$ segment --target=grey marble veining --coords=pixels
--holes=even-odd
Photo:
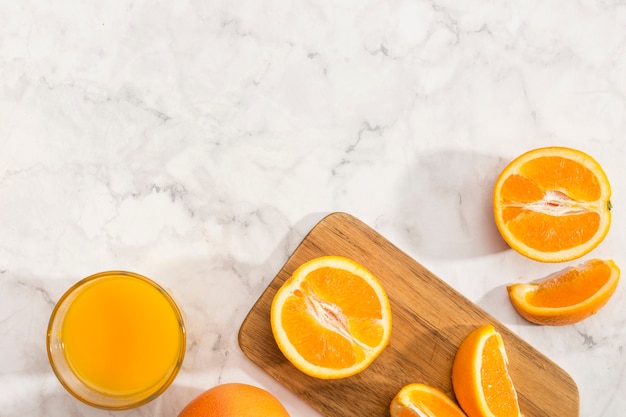
[[[293,416],[318,416],[309,406],[249,362],[237,347],[237,332],[242,319],[308,230],[328,212],[345,211],[361,219],[563,367],[579,385],[583,417],[614,417],[626,410],[626,325],[624,285],[620,285],[611,302],[595,316],[571,327],[547,328],[526,324],[511,308],[503,287],[511,281],[536,279],[564,266],[533,262],[506,248],[491,220],[491,193],[495,177],[510,159],[533,147],[559,145],[579,148],[594,156],[605,168],[613,189],[613,225],[605,241],[589,256],[609,258],[626,267],[624,210],[626,189],[626,4],[621,1],[516,1],[489,3],[421,0],[377,1],[272,1],[86,2],[67,0],[52,3],[0,0],[0,335],[0,416],[106,416],[112,414],[80,404],[65,392],[50,370],[45,351],[45,331],[53,304],[73,282],[104,269],[127,269],[149,276],[168,288],[183,309],[188,329],[188,349],[183,368],[170,390],[149,405],[116,415],[135,416],[173,416],[196,394],[220,382],[241,381],[264,387],[280,397]]]

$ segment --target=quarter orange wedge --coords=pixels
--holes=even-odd
[[[384,289],[376,277],[364,267],[353,260],[338,256],[323,256],[309,261],[300,266],[276,293],[272,302],[270,317],[273,334],[278,346],[287,359],[297,368],[308,375],[324,379],[334,379],[347,377],[365,370],[384,349],[389,341],[392,327],[390,303]]]
[[[465,413],[460,409],[458,405],[443,392],[436,388],[425,384],[417,383],[407,385],[401,389],[391,402],[390,407],[390,417],[466,417]]]
[[[454,392],[458,402],[468,417],[521,417],[516,391],[507,368],[508,361],[502,337],[492,325],[483,325],[472,331],[461,343],[454,359],[452,373],[452,380]]]
[[[620,270],[612,260],[606,260],[592,259],[578,266],[566,268],[537,282],[528,284],[520,283],[511,284],[507,288],[512,305],[525,320],[544,325],[566,325],[578,322],[594,314],[607,303],[617,288],[620,275]]]
[[[493,202],[495,222],[503,238],[513,249],[532,259],[545,262],[561,262],[578,258],[590,252],[604,239],[610,227],[611,189],[607,176],[598,162],[582,151],[563,147],[546,147],[530,151],[516,158],[506,166],[497,179],[494,189]]]

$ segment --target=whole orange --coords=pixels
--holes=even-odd
[[[290,417],[287,411],[277,398],[267,391],[257,387],[241,383],[225,383],[211,388],[204,392],[194,399],[179,413],[178,417],[256,417],[260,416],[269,417]]]

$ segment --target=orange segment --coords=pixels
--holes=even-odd
[[[414,383],[403,387],[394,398],[390,405],[390,417],[467,417],[456,403],[449,398],[445,393],[434,387],[424,384]]]
[[[560,262],[578,258],[591,251],[604,239],[610,226],[610,203],[611,189],[606,175],[597,161],[587,154],[575,149],[560,147],[549,147],[532,150],[514,159],[499,175],[494,188],[493,202],[495,222],[502,236],[511,247],[529,258],[546,262]]]
[[[370,272],[353,260],[337,256],[324,256],[309,261],[299,267],[277,292],[271,305],[271,323],[273,334],[278,346],[288,360],[297,368],[308,375],[326,379],[347,377],[362,371],[381,353],[388,343],[391,332],[391,309],[386,293],[379,282]]]
[[[520,315],[529,321],[544,325],[565,325],[578,322],[594,314],[606,304],[617,288],[620,274],[620,270],[612,260],[604,260],[592,259],[578,266],[566,268],[537,282],[528,284],[519,283],[511,284],[507,288],[511,302]]]
[[[588,163],[589,167],[585,166],[586,159],[591,158],[587,155],[580,154],[570,149],[558,148],[548,148],[555,156],[540,156],[529,160],[519,169],[523,175],[543,188],[565,192],[574,200],[589,201],[598,200],[602,195],[602,190],[596,172],[597,168]],[[542,152],[547,155],[545,147]]]
[[[457,352],[453,363],[452,378],[454,393],[461,407],[469,417],[478,417],[482,416],[495,417],[516,417],[521,416],[518,403],[517,394],[507,369],[508,362],[502,337],[491,324],[479,327],[470,333],[462,342]]]

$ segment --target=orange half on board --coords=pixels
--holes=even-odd
[[[300,266],[275,294],[270,313],[272,332],[279,348],[288,360],[297,368],[308,375],[324,379],[334,379],[347,377],[365,370],[388,344],[391,332],[391,312],[389,300],[381,284],[373,274],[353,260],[338,256],[323,256],[309,261]]]
[[[547,147],[532,150],[518,157],[506,166],[497,179],[494,189],[493,202],[495,222],[503,238],[513,249],[532,259],[545,262],[560,262],[579,258],[592,250],[604,239],[610,227],[611,191],[608,179],[598,162],[582,151],[563,147]]]
[[[493,326],[488,324],[479,327],[474,330],[463,340],[458,349],[453,362],[452,379],[453,387],[456,398],[461,407],[468,417],[521,417],[516,390],[507,368],[508,361],[502,337]]]
[[[598,312],[608,301],[616,290],[620,275],[620,270],[612,260],[606,260],[592,259],[578,266],[566,268],[534,283],[517,283],[507,286],[508,294],[512,304],[521,316],[533,323],[545,325],[566,325],[578,322]]]

